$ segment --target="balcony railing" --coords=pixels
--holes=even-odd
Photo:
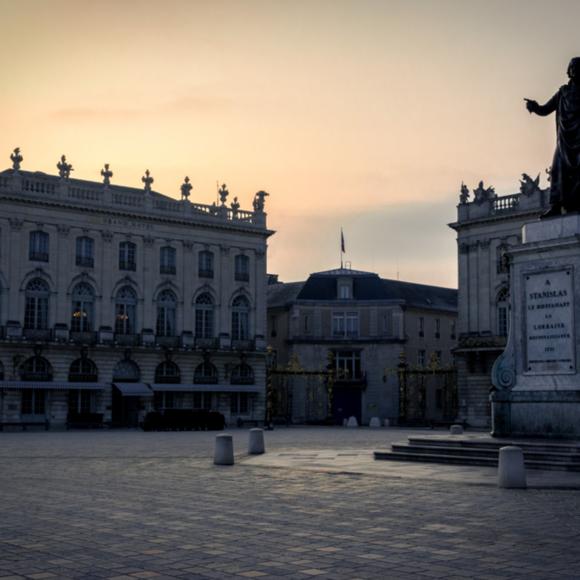
[[[213,350],[217,349],[219,345],[219,342],[217,338],[209,338],[195,337],[195,347],[200,349],[204,349]]]
[[[205,222],[218,220],[262,228],[266,228],[266,215],[261,208],[254,211],[234,210],[225,205],[217,206],[191,202],[187,200],[179,200],[154,192],[145,192],[141,189],[94,182],[88,182],[75,179],[62,179],[57,176],[41,175],[27,171],[11,171],[0,176],[0,192],[6,191],[12,193],[17,192],[29,197],[57,199],[73,204],[91,207],[106,207],[136,210],[179,218],[193,219]]]
[[[123,260],[119,260],[119,269],[121,270],[132,271],[136,271],[136,263],[134,262],[127,261]]]
[[[78,344],[95,344],[97,341],[97,333],[93,331],[70,331],[70,340]]]
[[[94,259],[93,257],[83,256],[76,256],[76,262],[75,260],[76,265],[82,267],[93,268],[94,266]]]
[[[200,375],[196,374],[195,376],[194,374],[194,384],[217,384],[218,382],[218,376],[216,375]]]
[[[122,334],[116,333],[114,339],[117,344],[124,346],[138,346],[140,343],[140,335],[134,334]]]
[[[199,278],[213,278],[214,276],[214,270],[212,269],[199,269],[198,274]]]
[[[37,329],[23,328],[23,335],[26,339],[30,340],[41,341],[50,341],[52,337],[52,331],[49,329]]]
[[[45,252],[33,251],[32,250],[29,254],[29,260],[34,261],[48,262],[49,260],[49,254]]]
[[[179,336],[156,336],[155,340],[157,345],[164,347],[173,348],[179,346]]]
[[[175,266],[167,265],[161,265],[160,268],[160,273],[166,275],[175,275],[176,273],[176,268]]]
[[[248,272],[236,272],[235,275],[235,280],[237,281],[248,282],[250,277]]]

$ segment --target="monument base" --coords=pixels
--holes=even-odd
[[[492,413],[492,430],[491,435],[495,437],[506,437],[511,436],[572,439],[580,439],[580,391],[563,391],[545,390],[543,391],[497,391],[491,395]]]
[[[576,214],[529,223],[523,226],[522,243],[510,250],[510,299],[511,305],[510,330],[506,349],[493,365],[492,378],[495,390],[490,397],[492,407],[492,435],[555,438],[580,438],[580,377],[577,366],[580,353],[580,334],[576,320],[580,321],[580,298],[576,295],[580,287],[580,215]]]

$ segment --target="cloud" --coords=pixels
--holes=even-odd
[[[107,121],[130,120],[142,120],[152,116],[192,113],[201,113],[222,112],[232,107],[234,100],[226,97],[209,97],[189,95],[146,106],[122,107],[98,106],[74,106],[61,108],[52,112],[51,117],[60,121]]]

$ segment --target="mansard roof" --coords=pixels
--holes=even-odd
[[[284,307],[294,302],[297,296],[304,284],[304,282],[295,282],[291,283],[278,283],[272,284],[267,287],[267,299],[269,308],[279,308]]]
[[[457,311],[457,290],[443,287],[380,278],[376,273],[339,268],[334,270],[325,271],[311,274],[305,282],[297,282],[290,284],[279,283],[268,288],[268,307],[284,306],[297,301],[332,301],[352,303],[356,301],[375,301],[396,302],[411,307],[428,309],[443,310],[453,312]],[[338,281],[347,277],[352,278],[352,298],[348,300],[338,299]]]

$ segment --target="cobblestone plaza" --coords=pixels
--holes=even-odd
[[[1,433],[0,438],[0,579],[12,578],[304,578],[467,578],[500,579],[508,578],[571,579],[580,576],[580,486],[576,477],[558,474],[552,480],[530,475],[530,490],[501,490],[493,485],[494,469],[406,465],[376,462],[357,469],[357,457],[406,438],[412,431],[389,429],[280,428],[266,434],[267,454],[255,460],[246,457],[247,432],[233,429],[237,458],[234,467],[217,467],[212,464],[214,433],[114,431]],[[279,458],[303,456],[296,465]],[[338,469],[324,467],[341,458]],[[465,483],[466,468],[475,475]]]

